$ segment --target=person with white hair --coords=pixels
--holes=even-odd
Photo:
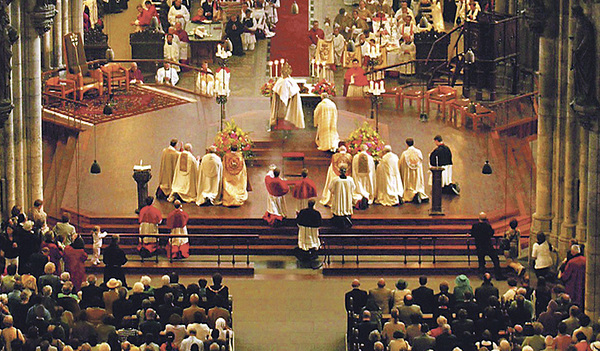
[[[570,251],[572,257],[567,261],[564,272],[559,274],[559,278],[564,282],[565,290],[569,295],[574,303],[580,306],[584,306],[585,290],[585,277],[586,259],[581,252],[581,247],[575,244],[571,246]]]
[[[225,342],[229,342],[228,348],[226,349],[230,350],[234,350],[233,343],[234,337],[234,333],[228,325],[225,319],[220,317],[215,322],[215,329],[219,331],[219,333],[218,340],[221,341]]]
[[[202,158],[200,163],[198,180],[197,181],[197,194],[196,205],[203,205],[208,204],[215,205],[219,205],[221,200],[221,189],[223,174],[223,165],[220,157],[216,154],[217,148],[212,144],[208,149],[208,151]]]
[[[352,178],[354,179],[355,187],[353,198],[354,203],[367,201],[369,205],[373,204],[375,196],[376,183],[375,176],[375,165],[373,157],[368,152],[368,147],[365,143],[360,146],[360,152],[353,157],[352,164]],[[367,207],[361,205],[360,208]]]
[[[347,172],[351,173],[352,159],[352,155],[347,152],[347,148],[343,145],[338,148],[337,152],[332,156],[331,163],[328,169],[327,173],[326,180],[320,203],[325,206],[331,206],[331,193],[329,189],[332,182],[339,176],[342,165],[347,168]]]
[[[171,189],[171,193],[168,199],[169,202],[173,202],[178,197],[184,202],[195,202],[197,199],[197,189],[198,171],[199,163],[195,156],[192,153],[192,146],[190,143],[186,143],[184,147],[184,151],[179,154],[179,155]]]
[[[330,99],[328,93],[321,93],[321,100],[314,110],[314,125],[317,129],[315,140],[318,150],[323,151],[333,151],[338,146],[339,140],[339,136],[337,128],[338,112],[336,104]]]
[[[403,185],[399,168],[399,158],[392,150],[391,145],[386,145],[383,151],[383,155],[376,171],[377,192],[375,202],[384,206],[395,206],[401,203],[404,191]]]

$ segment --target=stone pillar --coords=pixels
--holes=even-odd
[[[71,31],[70,18],[70,9],[69,0],[61,0],[61,8],[60,15],[61,15],[60,19],[62,22],[62,26],[61,45],[63,36]],[[58,6],[58,1],[57,4]]]
[[[579,131],[579,207],[576,231],[576,238],[580,244],[586,241],[587,233],[587,200],[588,168],[588,156],[589,134],[588,130],[580,126]]]
[[[52,31],[53,39],[52,38],[53,46],[53,53],[52,64],[54,67],[58,67],[62,66],[63,62],[62,57],[63,53],[62,46],[63,31],[62,26],[62,4],[63,0],[56,0],[56,8],[58,12],[56,19],[54,22]],[[64,0],[65,2],[68,0]]]
[[[82,38],[84,38],[83,19],[83,0],[74,0],[72,1],[66,1],[71,4],[70,13],[71,27],[71,31],[81,33]]]
[[[42,40],[42,66],[43,70],[49,70],[52,64],[53,49],[52,42],[52,32],[48,32],[43,35]]]
[[[600,143],[600,136],[597,129],[589,133],[588,177],[587,207],[587,227],[588,231],[585,252],[586,260],[585,305],[585,313],[593,320],[597,320],[600,316],[600,275],[597,273],[600,272],[600,219],[598,215],[600,214],[600,168],[598,162]]]
[[[14,184],[15,204],[25,206],[25,197],[26,181],[25,176],[26,172],[25,151],[25,141],[23,115],[22,86],[22,56],[22,48],[23,42],[22,35],[22,31],[24,27],[22,20],[21,1],[14,1],[10,4],[11,12],[11,23],[20,24],[19,32],[21,36],[13,46],[11,85],[12,85],[12,97],[14,108],[12,112],[14,140],[14,170],[15,175]]]

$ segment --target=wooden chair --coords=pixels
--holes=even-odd
[[[129,91],[130,81],[130,73],[129,69],[124,68],[118,63],[109,63],[101,67],[102,74],[104,83],[106,83],[109,96],[112,93],[113,85],[120,89],[123,84],[127,92]]]
[[[401,86],[393,88],[393,89],[382,94],[383,97],[394,97],[395,99],[395,107],[397,110],[400,104],[400,99],[402,92],[403,87]]]
[[[103,79],[101,69],[90,69],[89,65],[87,62],[84,49],[84,44],[80,33],[68,33],[63,38],[64,57],[67,70],[67,78],[75,81],[75,85],[78,95],[79,100],[83,100],[83,94],[88,91],[94,89],[98,90],[99,94],[103,95]]]
[[[59,78],[61,77],[52,77],[45,81],[44,90],[44,99],[49,100],[51,96],[61,97],[61,105],[64,109],[65,105],[65,99],[68,95],[73,94],[73,99],[77,98],[75,95],[76,89],[74,80]]]
[[[449,104],[450,101],[456,99],[457,93],[453,87],[444,85],[441,85],[429,90],[425,93],[426,111],[429,115],[430,109],[430,104],[432,103],[438,105],[438,112],[441,108],[442,110],[444,121],[446,118],[446,108]]]
[[[417,101],[417,107],[420,114],[421,110],[421,102],[423,98],[423,88],[418,86],[410,86],[412,87],[403,88],[400,94],[400,108],[404,111],[404,101],[406,98],[409,102],[409,105],[412,106],[412,101]]]

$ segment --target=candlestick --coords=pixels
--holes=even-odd
[[[272,72],[273,67],[273,63],[272,61],[268,61],[269,71],[269,77],[272,78],[273,76],[273,70]]]
[[[381,88],[382,92],[385,92],[384,85],[384,80],[382,80],[381,83]]]
[[[274,70],[275,74],[275,77],[278,77],[278,70],[279,60],[275,60],[274,63],[275,67]]]
[[[370,90],[373,90],[374,88],[374,83],[372,80],[369,82],[370,86]]]

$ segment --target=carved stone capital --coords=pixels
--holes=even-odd
[[[570,105],[575,114],[577,118],[577,122],[585,129],[592,132],[598,133],[600,130],[600,106],[596,105],[578,105],[575,100],[570,103]]]
[[[55,16],[56,16],[57,12],[55,4],[50,3],[46,2],[38,2],[30,13],[34,27],[39,36],[43,35],[51,29],[53,25]]]

